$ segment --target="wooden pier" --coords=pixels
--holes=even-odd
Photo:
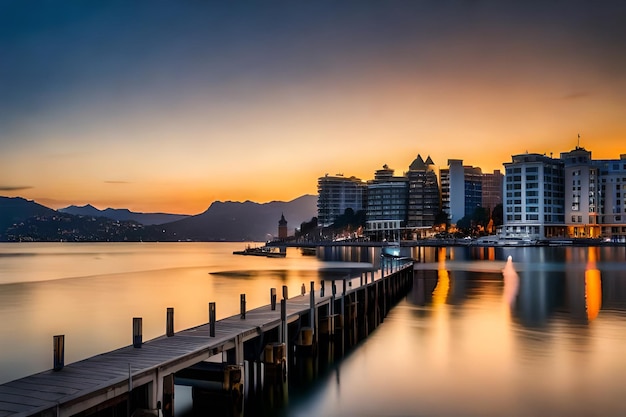
[[[241,299],[241,313],[215,322],[215,303],[208,324],[173,333],[173,309],[167,310],[166,334],[146,342],[141,342],[141,319],[134,319],[134,344],[67,365],[63,363],[63,337],[55,338],[54,368],[46,371],[0,385],[0,416],[26,417],[30,416],[55,417],[102,415],[130,415],[138,410],[147,410],[156,416],[169,417],[173,415],[173,402],[174,378],[211,359],[243,368],[244,361],[260,364],[263,357],[272,356],[272,346],[283,346],[284,356],[293,355],[298,346],[309,345],[314,348],[339,334],[353,344],[365,337],[380,324],[394,301],[405,294],[413,279],[413,262],[393,260],[386,263],[381,270],[364,272],[360,276],[322,282],[317,290],[311,281],[308,293],[303,283],[302,294],[288,299],[284,286],[282,300],[277,304],[274,288],[268,305],[246,312],[245,295]],[[287,374],[287,366],[280,370]],[[281,357],[277,363],[281,368]]]

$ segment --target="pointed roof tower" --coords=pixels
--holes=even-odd
[[[424,170],[427,168],[425,163],[420,154],[418,154],[416,159],[413,161],[409,167],[409,170],[415,171],[416,170]]]

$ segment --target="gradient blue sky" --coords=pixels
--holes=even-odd
[[[445,168],[448,159],[461,159],[488,172],[499,168],[515,154],[527,151],[557,155],[574,147],[580,132],[582,144],[597,158],[618,158],[626,146],[626,2],[558,1],[554,2],[416,1],[210,2],[26,1],[0,1],[0,195],[25,197],[55,208],[76,204],[193,214],[204,211],[213,200],[289,200],[306,193],[315,194],[318,176],[339,173],[369,179],[384,163],[403,173],[418,153]]]

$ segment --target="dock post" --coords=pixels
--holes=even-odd
[[[270,298],[271,310],[274,311],[276,310],[276,288],[271,288],[270,291]]]
[[[174,394],[175,390],[174,379],[174,374],[170,374],[163,378],[162,410],[163,417],[173,417],[174,413]]]
[[[61,370],[64,366],[64,335],[54,335],[53,338],[53,371],[57,371]]]
[[[301,290],[301,294],[303,297],[306,293],[306,288],[304,283],[302,283]]]
[[[281,327],[280,342],[282,343],[286,343],[287,341],[287,331],[286,326],[287,328],[286,313],[286,300],[282,298],[281,303]]]
[[[210,302],[209,305],[209,333],[210,337],[215,337],[215,333],[216,311],[216,303],[214,302]]]
[[[134,317],[133,320],[133,347],[136,348],[141,348],[142,342],[142,318],[140,317]]]
[[[321,284],[320,297],[324,297],[325,287],[325,282],[326,281],[322,280],[321,279],[320,286]]]
[[[245,319],[246,317],[246,295],[244,294],[240,294],[240,317],[241,319]]]
[[[375,278],[375,272],[372,268],[371,275],[371,282],[374,282]]]
[[[284,351],[285,363],[283,371],[284,378],[287,374],[288,364],[290,359],[289,350],[288,332],[287,313],[287,308],[286,310],[287,305],[286,298],[281,299],[281,321],[282,325],[281,332],[281,341],[284,345]],[[284,286],[283,289],[285,291],[286,286]]]
[[[315,301],[314,286],[315,282],[311,280],[310,285],[310,327],[314,329],[314,325],[315,319],[314,320],[315,312]]]
[[[342,323],[342,329],[343,327],[343,319],[345,315],[345,308],[346,288],[346,280],[344,277],[343,282],[343,291],[341,301],[341,305],[340,320]]]
[[[284,285],[283,284],[282,289],[283,299],[287,300],[289,298],[288,295],[288,286]]]
[[[170,307],[167,308],[166,319],[166,333],[167,337],[170,337],[174,335],[174,308]]]

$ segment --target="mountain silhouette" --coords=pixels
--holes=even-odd
[[[6,229],[14,224],[20,223],[32,217],[41,216],[51,216],[57,213],[54,210],[29,200],[19,197],[0,197],[0,238]]]
[[[82,206],[77,206],[73,205],[58,210],[59,212],[77,215],[100,217],[105,217],[113,220],[122,221],[135,221],[144,225],[158,225],[183,219],[189,217],[188,215],[184,215],[163,213],[143,213],[133,212],[127,209],[118,209],[108,208],[104,210],[100,210],[89,204]]]
[[[265,241],[277,237],[278,231],[278,222],[283,214],[288,222],[288,231],[291,236],[295,228],[300,226],[303,221],[308,221],[317,215],[317,196],[311,195],[305,195],[288,202],[281,202],[275,201],[262,204],[249,201],[241,202],[224,202],[216,201],[203,213],[178,221],[162,225],[164,238],[168,240],[186,239],[200,241]]]
[[[61,241],[185,241],[264,241],[277,237],[279,220],[283,214],[288,222],[289,235],[293,235],[294,229],[317,215],[317,196],[305,195],[288,202],[275,201],[262,204],[249,201],[241,202],[215,202],[204,212],[195,216],[189,216],[177,221],[161,224],[141,224],[140,220],[123,220],[124,215],[133,214],[149,215],[142,213],[134,213],[124,209],[99,210],[90,205],[79,207],[72,206],[58,211],[19,197],[0,197],[0,241]],[[157,213],[156,216],[180,216]],[[120,219],[106,216],[119,215]]]

